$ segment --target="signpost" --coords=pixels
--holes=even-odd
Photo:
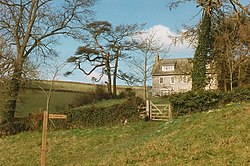
[[[43,126],[42,141],[41,157],[41,166],[45,166],[46,164],[46,151],[47,135],[47,129],[48,119],[66,119],[67,117],[67,115],[59,114],[48,114],[48,111],[44,111],[43,120]]]
[[[49,119],[66,119],[67,117],[67,115],[59,114],[49,114]]]

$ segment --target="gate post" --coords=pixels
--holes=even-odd
[[[169,106],[169,120],[172,120],[173,116],[172,118],[172,107],[170,103]]]
[[[150,118],[150,101],[148,100],[146,100],[146,112],[148,117]]]
[[[151,119],[151,117],[152,105],[150,100],[146,100],[146,109],[147,115],[149,118],[150,121]]]

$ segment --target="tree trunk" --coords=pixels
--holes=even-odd
[[[147,56],[145,56],[144,67],[144,79],[143,83],[144,89],[144,100],[148,99],[147,98]]]
[[[234,90],[233,89],[233,69],[232,68],[234,67],[230,66],[230,91]]]
[[[229,69],[230,83],[230,91],[234,90],[233,89],[233,77],[234,67],[234,63],[232,58],[230,61],[229,59]]]
[[[234,90],[233,89],[233,76],[231,72],[230,73],[230,91]]]
[[[109,56],[106,61],[107,62],[106,65],[107,71],[107,75],[108,79],[107,84],[109,96],[112,97],[112,93],[111,78],[111,70],[109,60]]]
[[[241,78],[241,63],[239,63],[238,72],[238,87],[241,87],[241,81],[242,83]]]
[[[22,72],[22,62],[16,62],[12,77],[10,81],[9,87],[8,90],[8,95],[5,107],[5,116],[6,120],[12,122],[14,119],[16,108],[16,103],[19,92],[20,87],[20,83]]]
[[[115,59],[115,63],[113,77],[113,97],[116,97],[117,95],[117,88],[116,84],[117,76],[118,65],[119,55],[119,50],[117,50],[116,53]]]
[[[226,93],[227,89],[227,85],[226,72],[225,65],[226,65],[223,61],[223,67],[222,71],[223,83],[224,90]]]

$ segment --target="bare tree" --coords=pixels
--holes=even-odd
[[[6,104],[6,109],[5,116],[8,121],[13,121],[16,107],[16,101],[20,87],[20,82],[23,72],[24,63],[30,58],[35,57],[37,58],[42,55],[45,58],[55,53],[54,52],[52,45],[56,43],[59,35],[66,35],[73,36],[77,35],[77,28],[81,27],[91,14],[90,7],[94,4],[95,0],[71,0],[73,1],[65,0],[60,1],[50,0],[11,0],[13,1],[5,0],[0,0],[0,35],[4,37],[9,45],[13,46],[15,55],[13,63],[13,71],[11,75],[11,80],[10,80],[8,96],[10,97]]]
[[[51,78],[48,83],[49,84],[48,89],[44,89],[48,86],[44,87],[44,83],[42,81],[40,86],[39,82],[38,81],[38,86],[44,93],[46,97],[46,110],[49,114],[50,107],[51,97],[54,90],[55,90],[54,87],[56,79],[59,75],[59,73],[63,68],[64,66],[65,68],[66,63],[59,64],[57,61],[52,62],[50,65],[47,66],[48,70],[47,71],[52,74],[51,77]],[[46,75],[48,76],[47,72]]]
[[[199,0],[173,0],[170,4],[170,9],[177,7],[181,4],[188,2],[197,2],[197,7],[201,7],[200,11],[205,11],[210,19],[211,26],[207,37],[204,38],[205,40],[209,38],[211,39],[207,41],[212,43],[208,44],[211,46],[208,50],[208,56],[207,61],[210,63],[215,63],[217,66],[217,70],[216,70],[220,77],[223,84],[224,90],[227,90],[227,80],[229,80],[230,88],[232,91],[233,87],[233,83],[237,79],[233,77],[236,73],[238,76],[238,86],[241,86],[242,72],[243,71],[242,67],[247,65],[243,64],[248,60],[246,60],[249,55],[249,43],[248,39],[249,33],[248,27],[249,21],[250,12],[249,13],[250,6],[250,2],[246,2],[244,5],[238,0],[205,0],[207,1]],[[197,47],[196,52],[199,48],[199,43],[202,35],[196,35],[200,33],[199,32],[199,26],[191,27],[182,37],[190,39],[193,45]],[[201,73],[200,68],[196,73]],[[194,65],[194,69],[197,66],[202,66],[200,65]],[[204,48],[206,49],[209,47],[205,46]],[[204,60],[199,61],[203,62]],[[204,69],[202,73],[204,73]]]
[[[213,49],[214,53],[213,58],[217,66],[222,71],[219,71],[219,75],[225,91],[227,90],[227,84],[229,81],[230,89],[231,91],[234,85],[232,84],[237,84],[240,88],[242,80],[242,75],[245,75],[244,71],[245,63],[246,63],[250,53],[250,46],[249,44],[250,40],[249,36],[250,32],[250,28],[249,24],[250,20],[246,15],[238,14],[240,15],[234,15],[227,17],[225,17],[219,21],[217,28],[214,32],[214,43]],[[236,77],[237,74],[237,79]]]
[[[132,71],[132,73],[127,73],[127,78],[129,79],[133,78],[134,82],[138,82],[142,84],[144,88],[144,92],[143,96],[145,100],[147,97],[147,84],[151,76],[151,72],[154,62],[154,58],[158,56],[159,59],[159,57],[158,53],[163,50],[163,45],[157,40],[154,32],[153,32],[145,36],[143,38],[144,34],[138,35],[133,37],[133,44],[135,48],[138,52],[138,54],[136,54],[129,60],[128,65]]]
[[[13,52],[10,47],[9,47],[4,39],[4,38],[1,37],[0,40],[0,97],[1,95],[0,102],[0,113],[1,115],[4,107],[4,104],[7,98],[6,94],[8,82],[9,74],[10,76],[12,69],[13,71]]]
[[[0,36],[0,77],[1,81],[5,80],[3,79],[9,76],[13,68],[14,54],[12,49],[7,43],[2,36],[1,38]]]

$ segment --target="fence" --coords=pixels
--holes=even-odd
[[[148,120],[159,121],[164,121],[171,120],[172,118],[172,108],[170,104],[155,104],[151,101],[150,100],[146,100],[146,107],[140,107],[140,116],[146,118],[144,117],[148,117],[150,119]]]

